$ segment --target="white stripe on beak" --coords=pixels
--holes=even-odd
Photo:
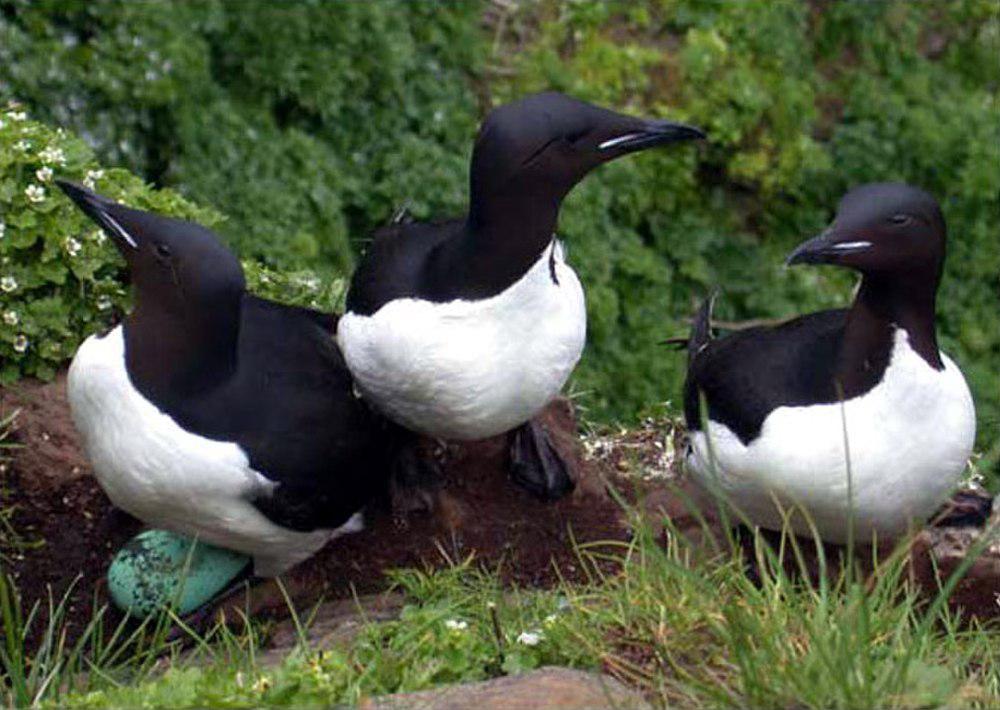
[[[103,216],[118,236],[131,246],[134,249],[138,249],[137,243],[117,221],[107,213],[103,213]]]
[[[598,145],[598,150],[604,150],[612,148],[619,144],[638,137],[644,134],[638,133],[630,133],[620,136],[605,141]]]
[[[867,248],[872,246],[872,243],[868,241],[854,241],[850,242],[843,242],[834,244],[829,248],[836,250],[851,250]]]

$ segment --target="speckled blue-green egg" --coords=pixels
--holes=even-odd
[[[209,601],[231,583],[251,560],[246,555],[203,543],[163,530],[148,530],[131,539],[115,557],[108,570],[109,593],[116,606],[136,617],[143,618],[165,607],[172,606],[181,615],[188,614]]]

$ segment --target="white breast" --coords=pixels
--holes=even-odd
[[[389,417],[414,430],[445,439],[478,439],[500,434],[529,420],[558,394],[582,353],[586,334],[586,317],[583,291],[573,270],[565,264],[559,244],[555,241],[520,280],[496,296],[478,301],[457,300],[441,304],[409,298],[390,301],[370,317],[348,313],[338,323],[338,338],[348,366],[362,393]],[[551,277],[550,254],[553,258],[556,281]]]
[[[696,480],[709,490],[717,488],[755,524],[780,530],[782,521],[775,499],[787,512],[798,506],[808,512],[823,539],[842,543],[848,538],[848,460],[854,501],[855,539],[870,539],[874,531],[883,537],[897,535],[923,523],[946,498],[963,474],[975,437],[975,414],[972,398],[960,370],[943,352],[944,371],[935,370],[911,348],[905,330],[897,330],[891,359],[881,383],[865,394],[841,403],[777,408],[766,417],[759,437],[745,447],[733,432],[719,422],[709,421],[709,437],[702,432],[693,433],[688,463]],[[812,535],[802,515],[791,520],[797,534]]]
[[[68,395],[74,421],[98,480],[114,504],[150,525],[164,528],[253,556],[257,575],[272,577],[306,558],[346,528],[358,526],[356,518],[336,530],[321,530],[305,533],[281,528],[262,515],[249,501],[272,490],[275,484],[251,468],[247,457],[237,444],[212,440],[189,433],[147,400],[132,386],[125,367],[123,334],[120,326],[104,337],[91,336],[78,350],[68,373]]]

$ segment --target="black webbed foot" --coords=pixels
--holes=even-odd
[[[421,453],[419,439],[413,437],[400,444],[396,453],[389,482],[389,499],[394,516],[401,516],[418,511],[430,511],[434,510],[438,492],[443,482],[443,475],[440,467],[432,458]]]
[[[984,527],[992,514],[993,506],[993,499],[987,493],[974,490],[960,490],[951,497],[938,511],[931,519],[931,525],[938,527]]]
[[[182,624],[174,626],[167,634],[166,642],[180,641],[191,642],[191,632],[202,637],[209,632],[216,622],[220,620],[220,612],[223,608],[236,604],[238,596],[263,580],[253,574],[253,561],[251,560],[229,583],[226,587],[201,606],[179,618]]]
[[[537,420],[533,419],[513,431],[511,445],[511,476],[515,482],[536,497],[544,501],[558,500],[573,490],[575,484],[570,474],[570,465],[554,445],[547,431]]]

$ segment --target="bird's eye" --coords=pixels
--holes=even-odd
[[[161,243],[157,243],[155,246],[156,255],[161,258],[166,259],[171,256],[171,251],[168,245]]]
[[[889,221],[893,224],[898,226],[907,224],[911,222],[911,219],[909,215],[902,213],[898,213],[890,217]]]

